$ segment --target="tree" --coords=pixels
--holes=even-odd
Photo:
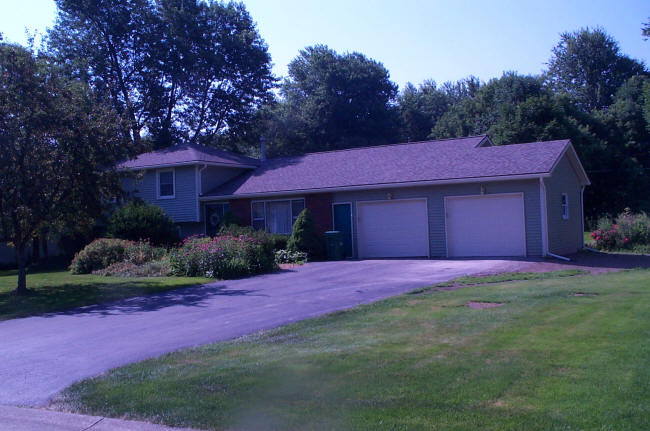
[[[294,252],[303,252],[307,253],[310,259],[322,259],[325,255],[325,246],[322,238],[318,233],[310,211],[305,208],[299,215],[293,226],[292,233],[287,242],[287,250]]]
[[[590,111],[610,106],[617,89],[630,77],[646,73],[643,64],[621,53],[618,43],[602,29],[598,28],[594,30],[587,28],[575,32],[562,34],[560,42],[553,48],[548,70],[546,76],[547,83],[554,91],[569,93],[583,110]]]
[[[111,101],[124,119],[134,143],[139,144],[144,136],[153,142],[155,147],[163,147],[181,141],[214,145],[223,134],[235,133],[250,119],[256,108],[270,97],[269,91],[275,82],[271,74],[270,55],[243,4],[192,0],[56,0],[59,12],[56,25],[49,35],[49,43],[52,50],[74,73]]]
[[[642,28],[641,30],[644,40],[648,40],[650,37],[650,19],[649,17],[648,21],[642,24]]]
[[[281,97],[269,110],[265,123],[268,130],[269,148],[271,154],[282,155],[390,143],[396,141],[397,113],[392,104],[398,91],[396,85],[390,81],[388,72],[383,65],[358,53],[339,54],[323,45],[304,48],[289,65],[288,76],[281,85],[280,93]]]
[[[434,81],[425,81],[417,88],[409,82],[400,94],[397,101],[400,117],[400,139],[402,142],[411,141],[418,141],[426,139],[439,119],[449,108],[452,102],[452,97],[442,89],[439,89]]]
[[[178,231],[173,221],[164,211],[161,207],[153,204],[149,204],[140,200],[133,200],[121,207],[116,209],[111,216],[108,223],[107,232],[110,237],[135,241],[142,240],[147,240],[156,245],[169,245],[178,241]]]
[[[109,107],[95,99],[87,86],[79,81],[66,78],[61,70],[47,57],[36,57],[26,48],[0,43],[0,241],[12,243],[17,252],[18,274],[17,294],[26,294],[25,248],[43,227],[99,215],[104,207],[102,203],[114,196],[119,191],[119,179],[114,167],[117,162],[132,155],[117,114]]]

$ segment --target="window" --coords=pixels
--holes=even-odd
[[[167,170],[161,170],[157,171],[157,183],[158,199],[170,199],[175,197],[175,173],[173,169],[169,169]]]
[[[291,234],[293,225],[301,211],[305,208],[305,203],[304,199],[295,199],[293,200],[275,200],[269,201],[253,202],[252,207],[252,226],[256,229],[265,229],[271,233]]]
[[[564,192],[561,196],[561,202],[562,218],[566,220],[569,219],[569,214],[568,195]]]

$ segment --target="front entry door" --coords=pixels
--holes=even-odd
[[[343,203],[339,204],[333,204],[333,224],[334,230],[342,232],[344,237],[345,253],[345,257],[352,257],[353,253],[352,246],[352,226],[351,207],[351,203]]]

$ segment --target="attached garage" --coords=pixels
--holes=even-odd
[[[396,257],[429,257],[429,247],[427,199],[405,199],[403,200],[389,200],[362,202],[357,202],[358,250],[359,258]]]
[[[526,241],[524,199],[523,193],[465,196],[445,197],[445,213],[447,244],[447,252],[449,257],[513,256],[526,256]]]

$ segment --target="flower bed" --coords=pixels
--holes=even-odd
[[[595,247],[602,250],[632,250],[646,252],[650,249],[650,217],[644,213],[634,214],[628,208],[613,221],[606,217],[599,220],[597,229],[591,233],[591,237],[594,241]]]
[[[253,236],[243,235],[220,234],[213,238],[205,237],[191,237],[184,240],[179,248],[170,251],[170,269],[174,275],[185,276],[204,276],[210,278],[228,279],[270,272],[276,268],[273,243],[266,235],[257,235]]]

